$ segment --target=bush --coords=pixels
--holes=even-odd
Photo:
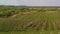
[[[19,13],[21,10],[16,8],[3,8],[2,6],[2,10],[0,7],[0,17],[7,17],[12,15],[15,14]]]
[[[37,11],[39,12],[44,12],[47,11],[42,8]]]

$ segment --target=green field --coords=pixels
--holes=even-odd
[[[0,34],[60,34],[60,31],[14,31],[16,32],[13,31],[11,32],[0,32]]]
[[[57,34],[59,31],[60,33],[60,31],[57,30],[60,30],[60,24],[59,26],[60,22],[60,15],[59,17],[60,13],[58,12],[49,13],[45,12],[36,12],[34,13],[22,15],[18,15],[14,18],[0,18],[0,31],[9,31],[13,31],[13,34],[18,34],[16,33],[21,34],[29,34],[27,33],[31,34],[35,33],[33,34],[41,34],[39,33],[45,34],[49,34],[52,30],[53,32],[51,33]],[[1,34],[5,34],[6,33],[6,34],[10,34],[11,32],[3,32],[3,33],[1,32]],[[19,31],[17,32],[14,31]],[[42,31],[43,31],[43,32],[42,33]]]
[[[53,11],[49,11],[52,9],[49,10],[41,9],[33,10],[35,11],[28,9],[30,10],[24,9],[26,10],[22,10],[17,8],[11,8],[7,9],[3,8],[1,9],[0,10],[0,34],[58,34],[60,31],[60,10],[56,10],[54,9]],[[54,10],[55,10],[55,11],[54,12]],[[23,12],[22,13],[22,11],[23,11]]]

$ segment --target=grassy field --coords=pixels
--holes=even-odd
[[[60,34],[60,31],[19,31],[13,32],[15,31],[11,32],[0,32],[0,34]]]
[[[18,9],[11,9],[13,8],[6,9],[2,8],[1,10],[0,8],[1,13],[0,11],[0,17],[1,15],[0,20],[0,34],[60,34],[60,10],[54,11],[55,9],[51,11],[50,12],[51,9],[47,11],[43,9],[38,9],[34,11],[33,10],[31,11],[28,10],[28,12],[27,9],[23,10],[22,8],[22,10],[17,8]],[[25,11],[27,12],[19,12],[21,11]],[[38,10],[38,11],[37,12],[37,10]],[[18,12],[17,13],[17,11],[18,11]],[[43,11],[43,12],[42,13],[42,11]]]
[[[0,30],[1,32],[0,33],[3,34],[12,34],[10,33],[15,34],[41,34],[39,33],[44,34],[50,34],[50,33],[54,34],[58,34],[60,31],[57,30],[60,30],[60,12],[52,12],[54,13],[50,12],[35,12],[33,13],[24,14],[20,15],[21,14],[18,15],[14,18],[0,18]],[[2,32],[4,31],[12,31],[10,32]],[[18,32],[15,32],[16,31]]]

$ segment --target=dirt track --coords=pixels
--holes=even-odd
[[[35,12],[37,11],[33,11],[29,12],[20,12],[17,14],[15,14],[9,17],[9,18],[13,18],[17,16],[18,15],[30,14]],[[46,13],[52,13],[57,11],[46,11]]]

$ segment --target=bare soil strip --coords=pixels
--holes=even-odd
[[[18,15],[30,14],[35,12],[37,11],[32,11],[28,12],[20,12],[17,14],[15,14],[9,17],[9,18],[13,18],[17,16]]]
[[[29,14],[36,12],[38,11],[31,11],[29,12],[20,12],[17,14],[13,14],[15,15],[10,16],[10,18],[13,18],[17,16],[18,15]],[[46,11],[46,13],[52,13],[57,11]]]

